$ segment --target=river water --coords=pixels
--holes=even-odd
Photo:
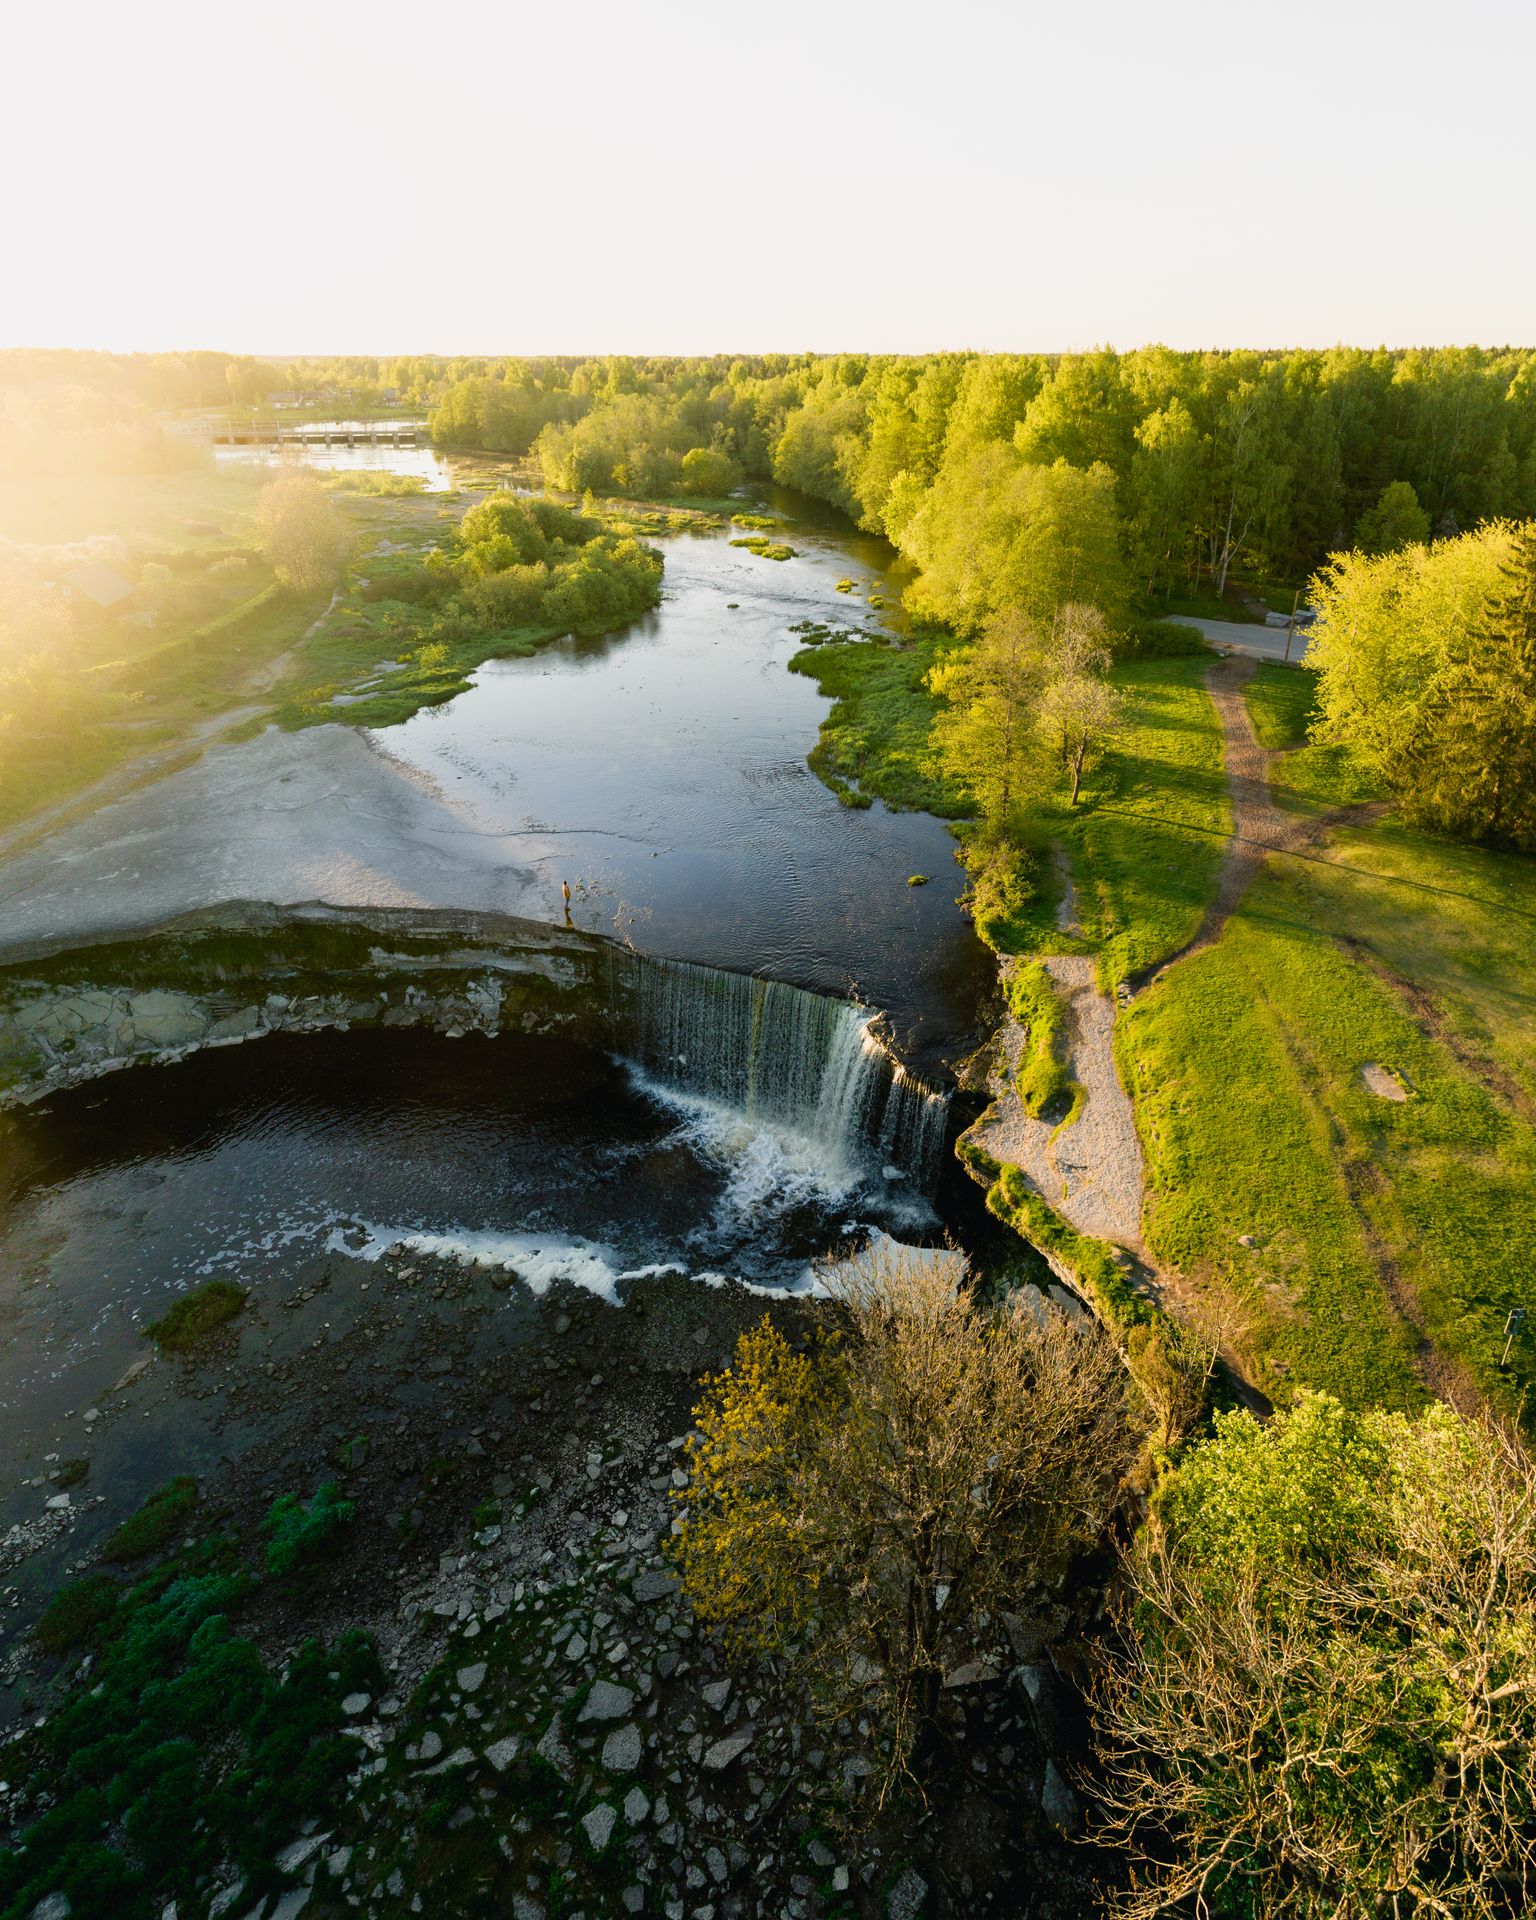
[[[143,1350],[142,1326],[202,1278],[223,1274],[267,1294],[331,1249],[368,1257],[398,1242],[510,1268],[535,1287],[563,1280],[620,1302],[626,1276],[658,1266],[779,1289],[808,1285],[813,1260],[873,1226],[930,1241],[945,1230],[931,1191],[943,1120],[917,1089],[868,1092],[866,1015],[736,978],[749,973],[886,1011],[893,1036],[929,1077],[971,1039],[986,960],[959,910],[951,838],[931,817],[841,807],[804,764],[826,704],[811,680],[786,670],[805,619],[879,631],[864,597],[884,584],[881,548],[807,519],[786,530],[800,556],[775,563],[731,547],[725,534],[668,540],[665,605],[626,633],[486,665],[459,699],[371,737],[375,767],[411,801],[396,819],[370,794],[283,813],[280,839],[262,823],[275,748],[337,763],[357,737],[328,728],[231,747],[60,837],[0,878],[0,910],[14,930],[29,911],[88,913],[117,926],[231,896],[434,903],[557,918],[565,880],[575,922],[676,962],[629,1060],[565,1042],[379,1032],[288,1037],[121,1073],[0,1120],[0,1457],[33,1457],[52,1425],[99,1393]],[[366,861],[343,839],[356,813],[370,822]],[[805,1085],[805,1115],[784,1092]]]

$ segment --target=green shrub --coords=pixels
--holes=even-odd
[[[1147,659],[1193,656],[1211,651],[1210,642],[1197,627],[1171,619],[1142,619],[1131,623],[1117,638],[1114,650],[1117,657]]]
[[[213,1279],[177,1300],[167,1312],[145,1329],[146,1337],[153,1338],[164,1352],[186,1352],[208,1333],[236,1316],[246,1304],[248,1290],[224,1279]]]
[[[165,1549],[181,1532],[198,1498],[196,1482],[191,1476],[176,1476],[150,1496],[138,1512],[114,1531],[103,1549],[103,1558],[122,1563]]]
[[[328,1650],[312,1640],[300,1648],[279,1681],[254,1645],[229,1625],[253,1585],[228,1543],[218,1542],[120,1589],[103,1575],[65,1591],[50,1609],[57,1647],[72,1633],[94,1632],[99,1646],[91,1688],[77,1688],[29,1734],[29,1747],[16,1757],[51,1804],[0,1857],[0,1916],[22,1920],[50,1893],[63,1892],[79,1920],[151,1920],[174,1902],[181,1912],[202,1911],[213,1870],[228,1860],[246,1877],[255,1904],[278,1885],[272,1858],[295,1832],[335,1814],[357,1756],[356,1743],[343,1736],[340,1703],[349,1691],[379,1691],[385,1678],[371,1642],[347,1632]]]
[[[1026,1032],[1017,1075],[1017,1090],[1027,1113],[1040,1118],[1051,1104],[1066,1099],[1068,1107],[1058,1124],[1065,1126],[1078,1116],[1084,1097],[1084,1089],[1071,1075],[1060,1054],[1066,1009],[1043,962],[1028,962],[1016,967],[1009,989],[1010,1010]]]
[[[46,1653],[60,1656],[92,1636],[96,1628],[109,1618],[116,1608],[120,1592],[119,1584],[110,1574],[98,1573],[75,1582],[56,1593],[39,1620],[35,1632],[36,1639]]]
[[[283,1577],[321,1556],[355,1516],[355,1503],[342,1498],[335,1482],[320,1485],[308,1505],[292,1494],[281,1495],[273,1504],[262,1530],[271,1536],[266,1549],[267,1572]]]

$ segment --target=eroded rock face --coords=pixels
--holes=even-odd
[[[567,1031],[602,1019],[608,996],[603,990],[605,942],[512,922],[473,945],[458,925],[445,927],[433,951],[418,950],[433,938],[429,927],[389,925],[378,930],[352,917],[344,922],[350,934],[379,932],[381,939],[360,944],[352,964],[327,963],[304,978],[293,926],[272,926],[269,962],[265,927],[236,927],[250,947],[235,978],[219,957],[200,962],[195,939],[165,933],[166,971],[186,984],[144,986],[111,980],[115,951],[109,946],[81,954],[80,967],[96,976],[58,983],[59,961],[49,962],[50,978],[30,978],[15,965],[0,976],[0,1105],[21,1104],[136,1061],[177,1059],[198,1047],[232,1045],[276,1031],[301,1032],[358,1026],[425,1026],[452,1039],[475,1033]],[[128,972],[143,974],[146,954],[140,947]],[[211,924],[195,930],[199,936],[219,929]]]

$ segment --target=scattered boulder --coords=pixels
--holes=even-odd
[[[725,1770],[749,1748],[756,1730],[750,1726],[742,1731],[729,1735],[712,1745],[704,1752],[702,1764],[706,1770],[717,1772]]]
[[[635,1696],[631,1689],[600,1678],[593,1686],[578,1716],[579,1722],[621,1720],[633,1710]]]
[[[632,1772],[639,1766],[643,1753],[643,1741],[637,1726],[632,1723],[610,1733],[604,1744],[601,1762],[607,1771],[617,1773]]]
[[[594,1852],[601,1853],[606,1848],[612,1836],[617,1817],[615,1809],[607,1803],[599,1803],[583,1816],[582,1823]]]
[[[889,1920],[916,1920],[922,1910],[928,1894],[928,1885],[912,1867],[906,1867],[889,1890],[886,1899],[886,1913]]]

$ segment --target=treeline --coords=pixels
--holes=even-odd
[[[539,455],[548,482],[594,492],[683,490],[682,462],[697,449],[734,461],[745,475],[793,486],[838,506],[918,559],[930,525],[992,494],[1020,468],[1057,465],[1108,475],[1132,581],[1144,591],[1167,591],[1204,573],[1222,588],[1234,569],[1299,583],[1334,551],[1379,538],[1383,493],[1442,537],[1495,517],[1536,515],[1536,356],[1529,351],[1468,349],[1189,353],[1150,348],[1126,354],[772,357],[701,360],[508,361],[476,365],[445,381],[433,424],[440,443]]]
[[[1333,552],[1413,534],[1421,517],[1437,539],[1494,519],[1536,517],[1536,351],[1472,348],[1182,353],[1152,348],[1059,355],[774,355],[712,358],[351,356],[274,361],[209,353],[126,355],[18,351],[0,355],[0,412],[28,390],[46,389],[65,410],[96,400],[153,409],[260,403],[278,393],[430,408],[439,444],[523,455],[536,450],[547,482],[574,491],[715,494],[743,476],[788,484],[836,505],[922,563],[934,526],[1005,489],[1019,469],[1057,465],[1108,475],[1129,579],[1140,591],[1169,593],[1205,574],[1220,590],[1234,571],[1299,584]]]

